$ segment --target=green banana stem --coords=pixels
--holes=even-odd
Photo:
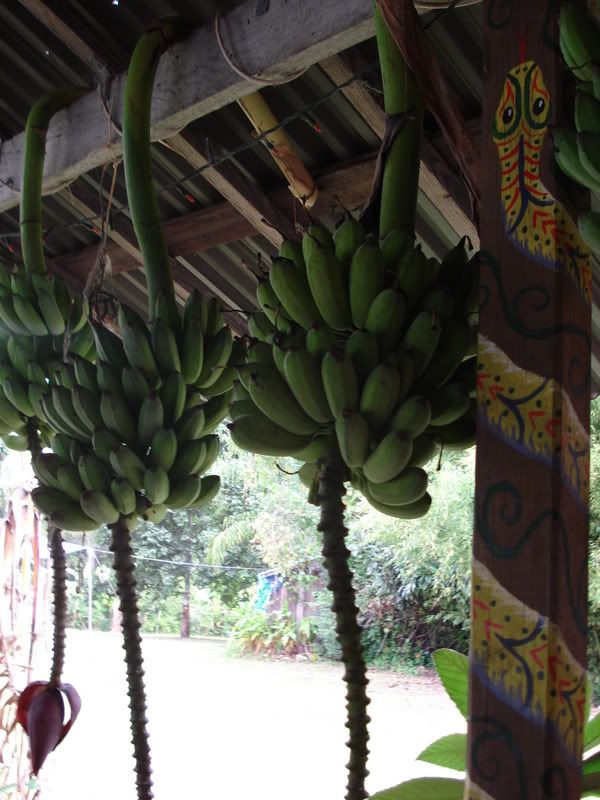
[[[328,588],[332,591],[333,600],[332,609],[335,613],[337,639],[342,649],[342,660],[345,668],[347,723],[349,738],[347,745],[351,751],[347,766],[348,776],[346,800],[362,800],[368,796],[364,786],[367,770],[369,717],[367,713],[368,699],[366,689],[368,682],[361,638],[361,628],[357,620],[358,613],[349,562],[350,553],[344,541],[348,531],[344,524],[344,505],[342,499],[345,493],[344,481],[346,470],[339,453],[331,454],[325,461],[321,470],[318,496],[321,509],[319,528],[323,535],[322,552],[329,579]]]
[[[420,148],[423,114],[423,102],[412,75],[384,20],[380,10],[375,3],[375,27],[383,85],[385,113],[391,116],[406,113],[408,117],[402,128],[394,139],[385,159],[381,192],[379,236],[383,239],[393,228],[400,228],[408,232],[414,233],[416,214],[420,160]]]
[[[118,592],[122,617],[123,645],[126,663],[130,714],[130,723],[135,763],[137,794],[138,800],[152,800],[151,758],[146,725],[146,701],[140,631],[141,624],[139,619],[130,532],[123,520],[120,520],[111,527],[112,533],[111,549],[114,555],[113,565],[116,575]]]
[[[28,273],[46,273],[46,268],[43,245],[42,222],[42,188],[46,138],[50,120],[56,112],[71,104],[89,90],[82,87],[70,87],[45,94],[33,106],[26,121],[20,208],[20,225],[23,262]]]
[[[154,79],[160,55],[175,41],[181,37],[181,29],[169,22],[147,31],[139,41],[130,60],[125,89],[123,127],[123,160],[129,206],[134,229],[141,249],[148,288],[150,318],[154,317],[157,297],[163,295],[170,325],[174,329],[181,327],[176,303],[167,244],[161,227],[157,199],[152,178],[152,164],[150,144],[150,127],[151,103]]]
[[[53,646],[50,685],[60,685],[65,657],[67,599],[66,590],[66,559],[61,530],[54,526],[49,526],[48,534],[53,572]]]

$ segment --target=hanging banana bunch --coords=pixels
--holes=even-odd
[[[345,671],[350,756],[346,800],[360,800],[367,796],[364,784],[368,751],[367,679],[345,536],[343,496],[348,481],[379,511],[396,518],[411,519],[425,515],[431,506],[426,465],[443,449],[463,449],[474,445],[476,353],[479,294],[478,257],[469,257],[465,238],[440,261],[426,257],[414,237],[423,106],[413,79],[377,9],[375,17],[387,115],[401,121],[387,151],[380,188],[378,227],[345,214],[333,233],[317,221],[306,229],[301,242],[285,241],[257,289],[258,312],[249,317],[248,361],[239,371],[239,382],[233,390],[230,431],[233,441],[244,450],[272,456],[290,456],[302,462],[298,477],[309,487],[309,500],[321,507],[320,529]]]
[[[562,5],[559,19],[560,47],[565,62],[578,82],[575,103],[574,128],[558,128],[553,131],[556,161],[561,170],[572,180],[595,193],[600,193],[600,28],[594,18],[586,13],[579,5],[569,2]],[[600,256],[600,212],[588,211],[578,215],[578,227],[582,238],[592,251]]]

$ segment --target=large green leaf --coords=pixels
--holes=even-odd
[[[416,759],[443,767],[460,771],[466,771],[467,743],[467,734],[452,734],[443,737],[430,744]]]
[[[596,753],[584,760],[583,765],[583,775],[600,772],[600,753]]]
[[[468,661],[467,657],[451,649],[439,649],[433,655],[434,663],[441,681],[446,691],[455,704],[462,715],[466,720],[468,713]]]
[[[418,778],[379,792],[371,796],[371,800],[462,800],[464,791],[464,780],[441,778]]]
[[[600,744],[600,712],[586,722],[584,730],[584,737],[583,748],[584,752],[593,748]]]

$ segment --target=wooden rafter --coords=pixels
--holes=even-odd
[[[373,35],[372,9],[369,0],[346,0],[343,14],[339,14],[339,4],[333,0],[307,0],[293,5],[284,0],[271,0],[266,13],[258,13],[255,0],[247,0],[219,20],[225,45],[248,74],[283,77],[292,75],[337,52]],[[170,138],[192,121],[221,107],[259,88],[256,82],[243,79],[230,67],[220,51],[213,24],[196,30],[183,42],[175,45],[163,55],[158,66],[152,112],[151,139],[158,140]],[[107,124],[107,106],[115,108],[114,117],[118,127],[121,118],[120,101],[124,80],[123,73],[112,83],[110,96],[105,103],[98,92],[91,92],[54,118],[48,132],[44,192],[56,191],[83,173],[110,161],[121,153],[121,141],[115,127]],[[0,164],[0,213],[18,204],[24,135],[20,134],[4,143]]]

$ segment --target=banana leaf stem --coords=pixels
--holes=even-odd
[[[150,143],[151,102],[155,75],[160,56],[173,42],[182,37],[182,26],[174,23],[164,23],[148,31],[140,38],[129,63],[125,88],[123,130],[123,158],[128,200],[133,224],[142,254],[148,289],[150,318],[154,318],[156,299],[164,294],[169,322],[173,329],[178,329],[180,325],[171,273],[170,260],[166,242],[161,226],[157,198],[152,177],[152,161]]]
[[[42,188],[46,138],[50,120],[55,113],[69,105],[89,90],[82,87],[69,87],[43,95],[32,107],[26,122],[22,180],[20,206],[20,225],[23,262],[28,273],[46,273],[46,266],[44,254],[42,224]]]
[[[368,682],[361,638],[361,628],[359,624],[352,573],[349,567],[350,552],[344,542],[348,532],[344,524],[344,493],[345,466],[338,453],[330,455],[324,462],[320,476],[318,495],[321,512],[319,529],[323,535],[322,553],[329,580],[328,587],[332,593],[333,599],[332,609],[336,618],[336,635],[342,651],[342,659],[345,669],[347,723],[349,738],[347,745],[351,751],[347,768],[347,779],[346,800],[362,800],[368,796],[363,783],[367,775],[368,741],[368,724],[370,720],[366,710],[369,702],[366,691]]]
[[[152,787],[150,750],[146,725],[146,700],[141,639],[139,632],[141,626],[139,618],[130,531],[123,521],[119,520],[112,528],[112,538],[111,549],[114,555],[113,565],[116,575],[122,620],[123,646],[126,661],[131,731],[135,763],[137,794],[138,800],[152,800],[153,796]]]
[[[54,625],[53,636],[53,646],[50,685],[60,685],[65,657],[67,600],[66,587],[66,559],[61,530],[54,526],[49,526],[48,533],[53,572],[53,621]]]
[[[377,4],[374,5],[375,27],[383,85],[385,113],[391,116],[402,114],[407,115],[404,125],[395,137],[386,155],[381,191],[379,237],[384,238],[393,228],[400,228],[408,232],[414,233],[416,214],[420,160],[420,148],[423,114],[423,103],[412,74],[389,31]]]

